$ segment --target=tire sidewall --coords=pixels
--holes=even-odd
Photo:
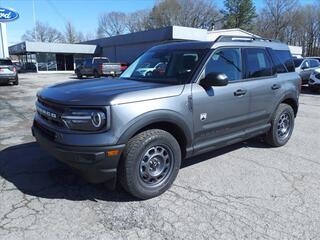
[[[282,146],[286,144],[289,140],[291,137],[294,127],[294,121],[295,119],[293,109],[288,105],[280,105],[280,106],[277,112],[276,113],[273,123],[273,135],[274,141],[278,146]],[[287,137],[283,139],[280,138],[277,133],[278,129],[277,128],[280,117],[280,116],[285,113],[289,113],[288,114],[290,118],[290,129],[289,133]]]

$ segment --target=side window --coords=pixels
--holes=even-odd
[[[246,78],[255,78],[260,77],[269,76],[273,75],[273,67],[271,62],[268,57],[267,53],[265,49],[253,48],[246,48],[248,49],[244,49],[244,61],[246,69]]]
[[[284,64],[289,72],[295,72],[295,67],[292,56],[289,50],[274,50],[275,53],[282,63],[283,64]]]
[[[314,68],[319,67],[319,62],[316,60],[312,60],[314,59],[310,60],[310,64],[311,68]]]
[[[211,56],[205,68],[205,74],[211,73],[213,72],[218,73],[222,73],[226,74],[230,81],[232,81],[241,79],[242,74],[241,65],[241,52],[239,48],[226,48],[218,50]]]
[[[302,63],[301,68],[310,68],[310,65],[309,60],[306,60]]]

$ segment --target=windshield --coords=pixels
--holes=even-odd
[[[120,77],[120,78],[144,81],[150,81],[167,83],[176,84],[184,83],[188,81],[191,77],[193,73],[203,56],[205,51],[200,49],[194,50],[181,50],[161,49],[148,51],[140,57],[133,63],[130,66]]]
[[[299,67],[301,64],[303,60],[304,59],[293,59],[293,60],[295,67]]]

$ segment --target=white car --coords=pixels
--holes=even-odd
[[[315,70],[314,70],[312,74],[310,76],[309,83],[308,81],[309,88],[313,91],[319,91],[320,89],[320,68],[319,68]]]
[[[166,66],[166,63],[162,62],[160,62],[155,65],[156,66],[150,67],[145,67],[137,69],[136,72],[138,72],[143,76],[152,76],[153,71],[158,70],[165,70]]]

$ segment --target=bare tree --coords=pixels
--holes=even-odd
[[[61,33],[57,30],[56,29],[51,27],[47,24],[42,23],[40,22],[36,22],[36,26],[31,30],[27,30],[24,35],[23,33],[22,40],[25,41],[30,41],[49,42],[63,42],[63,37]]]
[[[148,29],[148,25],[150,11],[148,10],[141,10],[131,13],[129,13],[126,17],[126,26],[127,30],[131,33],[134,32],[143,31]]]
[[[293,18],[293,13],[298,5],[298,0],[265,0],[265,6],[260,12],[257,22],[257,27],[258,25],[257,31],[268,37],[281,40],[284,40],[284,31],[289,24]]]
[[[108,12],[110,13],[105,13],[101,15],[99,19],[98,32],[98,36],[103,37],[108,37],[117,35],[122,34],[126,31],[126,17],[125,13],[119,12]]]
[[[255,32],[259,35],[264,37],[277,39],[292,45],[302,46],[303,51],[303,55],[309,56],[314,55],[320,55],[320,4],[295,5],[297,3],[287,0],[267,0],[265,8],[260,12],[255,25]]]
[[[168,26],[173,25],[177,25],[189,27],[202,28],[210,29],[219,21],[221,20],[221,14],[212,3],[212,1],[204,0],[163,0],[153,7],[149,15],[149,23],[148,28],[156,28]]]
[[[82,33],[81,32],[77,32],[74,26],[71,22],[67,22],[66,26],[65,27],[64,39],[66,43],[76,43],[84,40],[84,37]]]

